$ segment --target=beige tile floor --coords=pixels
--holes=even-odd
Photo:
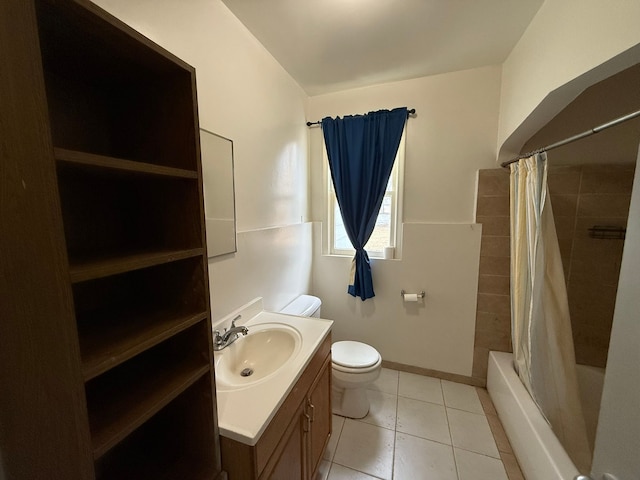
[[[333,415],[333,432],[317,480],[368,480],[372,479],[419,480],[523,480],[522,474],[486,390],[435,378],[382,368],[381,376],[367,391],[371,404],[370,412],[364,419],[355,420]]]

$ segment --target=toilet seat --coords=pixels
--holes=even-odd
[[[369,345],[360,342],[350,341],[339,341],[332,344],[332,360],[333,368],[339,371],[347,373],[366,373],[378,368],[381,362],[381,357],[378,351]]]

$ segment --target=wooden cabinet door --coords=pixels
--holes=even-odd
[[[332,424],[331,401],[331,365],[329,357],[317,377],[309,393],[306,403],[306,412],[310,416],[311,424],[310,422],[308,461],[310,478],[313,478],[318,468],[323,455],[331,433]]]
[[[282,480],[305,479],[306,467],[304,460],[306,453],[307,429],[308,421],[304,414],[304,403],[297,410],[289,427],[276,450],[279,450],[280,445],[284,444],[277,461],[270,473],[261,475],[261,478],[267,478],[271,480]]]

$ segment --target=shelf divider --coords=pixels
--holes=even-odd
[[[203,255],[205,250],[202,248],[190,248],[192,249],[172,250],[163,250],[140,253],[126,254],[98,259],[75,260],[70,262],[70,266],[69,271],[72,284],[144,268]]]
[[[117,170],[125,172],[175,177],[178,178],[197,179],[198,175],[197,171],[164,166],[155,164],[123,159],[60,148],[54,148],[54,155],[58,162],[89,167]]]
[[[83,328],[79,329],[81,354],[83,362],[82,372],[86,382],[170,337],[207,318],[207,312],[189,313],[163,309],[156,312],[149,313],[137,312],[110,312],[91,319],[83,323]],[[117,322],[109,321],[118,316]]]

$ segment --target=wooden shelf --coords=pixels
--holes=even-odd
[[[162,463],[158,463],[156,459],[150,458],[138,458],[129,461],[126,465],[102,475],[97,476],[98,480],[106,479],[113,480],[137,480],[142,479],[165,480],[187,479],[190,480],[215,480],[220,478],[219,473],[214,471],[210,464],[207,464],[197,459],[185,457],[174,462]]]
[[[123,159],[60,148],[54,148],[54,157],[60,162],[64,162],[68,164],[85,167],[107,169],[137,174],[156,175],[190,179],[198,179],[198,171],[182,169]]]
[[[212,480],[218,477],[219,471],[216,467],[215,453],[210,447],[213,440],[212,425],[206,418],[206,413],[211,411],[215,402],[209,393],[212,385],[212,377],[205,375],[117,445],[96,460],[96,480],[136,480],[143,479],[166,480],[186,479],[193,480]]]
[[[82,261],[75,260],[70,266],[70,277],[72,283],[76,283],[122,273],[193,257],[204,255],[204,248],[194,248],[183,250],[167,250],[132,254],[117,256],[113,258],[93,259],[89,259]]]
[[[82,370],[85,382],[97,376],[193,325],[207,317],[207,312],[189,313],[166,309],[153,312],[111,312],[101,315],[102,318],[93,318],[89,321],[83,323],[79,331],[81,355],[83,363]],[[113,321],[114,316],[118,318],[117,322]]]
[[[100,411],[90,411],[90,422],[92,435],[94,458],[98,459],[189,387],[204,375],[209,373],[211,366],[199,359],[198,361],[191,360],[178,363],[166,368],[159,368],[146,378],[128,378],[126,386],[118,386],[119,394],[116,398],[112,398],[110,402],[104,402]]]

